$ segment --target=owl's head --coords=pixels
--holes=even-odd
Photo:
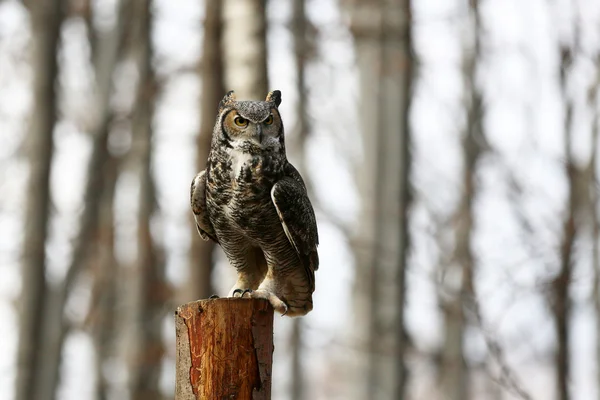
[[[219,104],[219,111],[214,133],[218,140],[230,147],[245,152],[255,153],[267,151],[279,152],[284,150],[284,133],[283,124],[278,109],[281,102],[281,91],[275,90],[268,94],[265,101],[237,101],[233,91],[228,92]]]

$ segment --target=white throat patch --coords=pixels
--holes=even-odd
[[[252,155],[248,153],[243,152],[234,148],[229,150],[229,153],[232,161],[231,166],[231,179],[237,179],[239,176],[243,167],[247,163],[252,159]]]

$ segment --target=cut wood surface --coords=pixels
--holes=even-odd
[[[273,348],[273,309],[267,301],[260,299],[223,298],[196,301],[177,307],[176,318],[176,400],[201,399],[212,399],[267,400],[271,398],[271,375]]]

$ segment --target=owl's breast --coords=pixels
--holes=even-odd
[[[272,157],[267,157],[260,155],[244,155],[242,156],[218,160],[211,165],[210,173],[207,179],[207,207],[211,221],[219,236],[219,231],[224,235],[232,231],[239,232],[250,238],[254,238],[260,235],[269,235],[273,228],[279,228],[280,224],[278,216],[270,195],[271,189],[283,173],[283,162]]]

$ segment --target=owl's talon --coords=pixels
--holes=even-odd
[[[242,299],[247,292],[250,296],[247,296],[250,298],[253,291],[252,289],[246,289],[242,291],[240,297],[242,297]]]
[[[209,299],[216,299],[220,298],[218,295],[214,294],[210,296]]]
[[[244,291],[243,290],[238,288],[238,289],[233,290],[231,298],[232,297],[240,297],[242,296]],[[241,296],[236,296],[236,295],[240,295]]]
[[[284,310],[281,314],[282,317],[286,315],[288,311],[288,307],[284,302],[283,305]]]

